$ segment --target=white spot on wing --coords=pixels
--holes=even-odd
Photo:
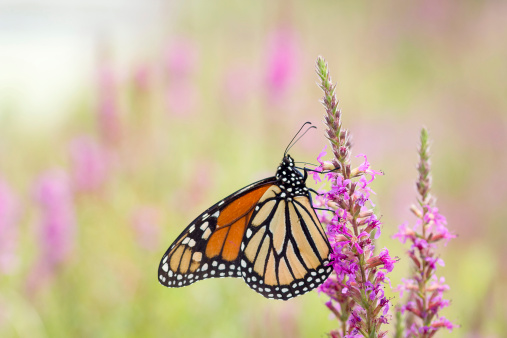
[[[162,266],[162,271],[163,269],[166,273],[168,270],[168,264],[166,263]]]
[[[200,229],[204,231],[204,230],[208,228],[209,223],[208,222],[204,222],[200,227]]]
[[[202,236],[202,239],[206,240],[210,236],[211,232],[210,228],[208,227],[204,232]]]

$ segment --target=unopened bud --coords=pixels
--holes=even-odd
[[[327,206],[335,210],[339,209],[339,205],[336,202],[332,201],[328,201],[327,204]]]

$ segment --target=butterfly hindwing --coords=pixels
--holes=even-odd
[[[274,178],[268,178],[252,184],[234,193],[212,206],[196,218],[182,233],[167,250],[160,263],[158,271],[158,278],[160,283],[169,287],[182,287],[206,278],[221,277],[241,277],[241,269],[239,263],[239,255],[241,243],[246,229],[255,206],[264,193],[274,183]]]
[[[314,210],[310,206],[309,196],[296,196],[295,198],[285,199],[282,190],[274,184],[266,193],[256,207],[250,225],[247,230],[244,242],[245,247],[241,261],[242,275],[246,283],[257,292],[268,298],[286,300],[305,293],[320,285],[329,275],[332,269],[327,263],[330,247]]]

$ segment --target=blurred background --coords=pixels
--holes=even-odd
[[[159,337],[323,337],[337,325],[324,304],[327,298],[314,292],[287,302],[269,301],[252,291],[239,279],[210,279],[182,289],[166,289],[157,283],[156,269],[164,251],[195,216],[226,195],[256,180],[273,174],[289,141],[305,120],[320,127],[300,140],[290,153],[300,161],[313,162],[327,143],[323,135],[321,95],[313,65],[320,54],[329,62],[343,114],[343,124],[354,136],[353,155],[366,154],[373,167],[386,173],[375,181],[377,211],[383,222],[383,233],[376,248],[386,247],[401,259],[390,276],[394,288],[410,271],[405,247],[391,237],[402,222],[416,222],[407,208],[415,202],[416,150],[421,126],[429,127],[433,143],[433,192],[438,198],[438,206],[458,238],[439,250],[447,265],[438,270],[452,289],[446,294],[452,305],[442,314],[462,327],[451,333],[439,332],[442,337],[507,337],[507,250],[506,241],[507,154],[507,3],[503,1],[346,2],[330,1],[223,1],[102,0],[80,1],[46,0],[0,1],[0,337]],[[391,291],[394,305],[400,297]]]

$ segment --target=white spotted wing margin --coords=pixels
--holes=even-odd
[[[325,281],[332,271],[328,258],[331,251],[330,245],[314,210],[311,206],[310,195],[306,193],[297,196],[287,197],[278,186],[274,185],[266,193],[256,207],[249,226],[250,231],[245,233],[241,262],[242,276],[247,284],[254,290],[267,298],[283,300],[287,300],[313,290]]]
[[[187,227],[165,252],[159,265],[157,278],[161,284],[167,287],[181,287],[189,285],[200,280],[208,278],[227,277],[242,277],[242,272],[240,261],[241,253],[234,259],[224,259],[221,253],[213,257],[207,257],[206,252],[207,245],[211,235],[217,230],[217,221],[220,214],[229,205],[243,196],[261,187],[276,184],[276,177],[271,177],[256,182],[245,187],[221,200],[206,210],[190,223]],[[253,211],[256,202],[249,211]],[[243,218],[246,215],[241,215],[237,218]]]

